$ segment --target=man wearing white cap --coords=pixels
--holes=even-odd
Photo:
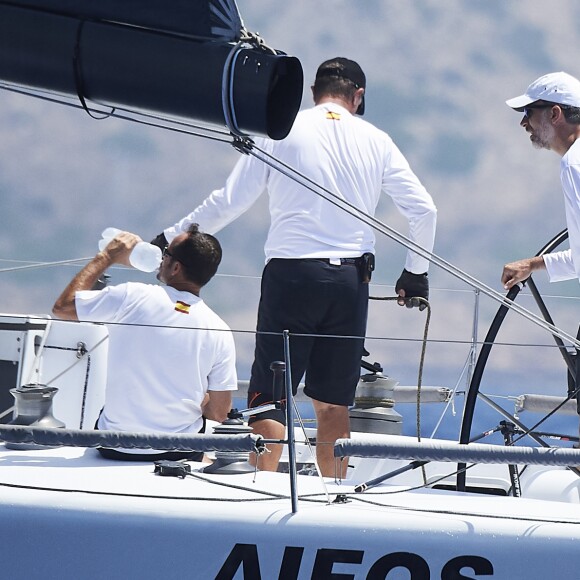
[[[506,101],[507,105],[524,115],[520,124],[530,135],[530,140],[535,147],[553,150],[561,156],[560,175],[564,197],[570,249],[509,263],[504,266],[501,279],[506,290],[528,278],[533,271],[546,270],[551,282],[576,278],[580,279],[580,140],[580,81],[565,72],[555,72],[543,76],[530,84],[525,94]]]

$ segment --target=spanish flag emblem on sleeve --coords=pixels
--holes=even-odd
[[[175,311],[186,314],[189,314],[190,309],[190,305],[182,301],[177,301],[175,305]]]

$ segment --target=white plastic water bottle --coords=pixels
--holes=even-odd
[[[140,241],[133,249],[129,257],[129,261],[133,267],[145,272],[152,272],[158,268],[162,259],[162,253],[160,248],[147,242]],[[99,251],[102,251],[116,235],[122,231],[118,228],[108,227],[102,233],[102,237],[98,244]]]
[[[129,261],[133,267],[144,272],[152,272],[159,267],[162,259],[162,252],[160,248],[147,242],[140,241],[133,249],[129,257]]]
[[[116,235],[122,231],[122,230],[113,227],[109,227],[102,231],[102,237],[98,244],[99,251],[103,251],[109,243]]]

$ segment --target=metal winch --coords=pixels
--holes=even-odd
[[[203,473],[235,474],[253,472],[256,468],[249,463],[249,454],[242,452],[229,452],[215,451],[215,461],[210,465],[202,469]],[[230,435],[237,434],[249,433],[254,430],[244,423],[242,414],[236,409],[231,409],[226,420],[213,428],[214,434],[226,434]]]
[[[351,431],[358,432],[399,435],[402,433],[402,416],[394,410],[394,388],[399,382],[378,372],[373,373],[362,376],[357,387],[354,406],[349,411]]]
[[[65,428],[65,424],[53,416],[52,408],[54,395],[58,392],[58,388],[45,385],[33,384],[28,384],[9,390],[15,399],[15,404],[13,418],[9,425],[31,426],[45,428]],[[6,442],[5,447],[11,449],[25,449],[25,450],[50,448],[50,446],[31,443],[14,443]]]

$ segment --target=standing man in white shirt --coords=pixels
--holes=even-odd
[[[317,460],[324,476],[335,476],[333,446],[336,439],[350,436],[348,407],[353,404],[355,391],[360,376],[368,307],[368,284],[374,263],[374,232],[368,225],[252,156],[244,155],[237,163],[223,188],[215,191],[190,214],[162,233],[154,242],[161,245],[195,222],[212,234],[217,232],[249,208],[266,189],[269,195],[271,223],[265,247],[266,258],[258,316],[255,357],[250,380],[248,404],[252,408],[272,401],[272,361],[284,360],[282,331],[290,330],[291,371],[294,391],[305,375],[305,394],[311,397],[317,420]],[[405,158],[387,134],[356,116],[364,114],[366,78],[360,66],[352,60],[337,57],[320,64],[312,90],[315,106],[298,114],[290,134],[282,142],[256,138],[256,145],[367,215],[374,216],[381,192],[386,192],[409,223],[409,238],[428,251],[432,251],[436,224],[436,209],[431,197],[410,168]],[[400,305],[425,307],[417,298],[428,298],[428,260],[409,250],[403,272],[396,285]],[[255,432],[269,439],[283,439],[285,427],[285,412],[278,410],[252,416],[251,423]],[[270,445],[270,453],[259,457],[259,468],[276,471],[281,451],[281,445]],[[346,474],[346,462],[342,463],[342,475]]]
[[[580,85],[579,80],[564,72],[548,73],[534,81],[522,95],[506,101],[507,105],[524,115],[520,124],[530,135],[530,139],[535,148],[552,150],[561,156],[560,175],[564,200],[570,249],[525,259],[504,265],[501,280],[507,290],[516,284],[525,280],[536,270],[546,270],[551,282],[580,278]],[[576,362],[576,387],[580,382],[580,357],[577,353]],[[577,407],[580,415],[580,397],[577,396]]]
[[[551,150],[561,156],[560,175],[564,198],[570,249],[537,257],[524,259],[504,265],[501,279],[505,289],[509,289],[516,284],[528,278],[533,271],[546,270],[551,282],[576,278],[580,278],[580,141],[580,81],[564,72],[556,72],[544,75],[533,82],[524,94],[506,101],[507,105],[524,115],[519,123],[530,135],[530,139],[535,148]]]

